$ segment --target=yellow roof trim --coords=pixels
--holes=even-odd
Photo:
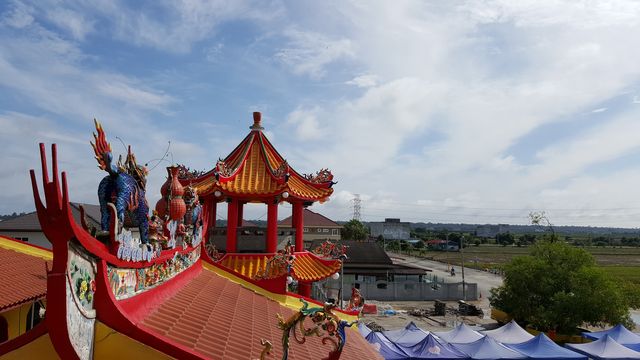
[[[6,249],[15,251],[47,260],[53,260],[53,255],[52,251],[33,246],[4,236],[0,235],[0,247]]]

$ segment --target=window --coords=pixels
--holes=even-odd
[[[339,229],[332,229],[331,232],[332,235],[339,235]]]
[[[378,289],[386,290],[387,288],[387,283],[378,283],[377,286]]]
[[[43,318],[41,317],[40,313],[40,309],[44,307],[40,301],[33,303],[33,305],[31,306],[27,315],[26,324],[26,329],[27,331],[31,329],[36,325],[41,322]]]
[[[317,230],[318,233],[321,233],[322,231],[321,227],[320,229],[319,227]]]
[[[325,228],[324,230],[323,228],[323,233],[328,233],[329,231],[329,229]]]
[[[4,342],[8,340],[8,324],[6,320],[3,316],[0,316],[0,343]]]
[[[308,228],[304,228],[303,232],[306,233],[310,232],[309,231],[309,229]]]
[[[16,237],[15,239],[26,242],[28,242],[29,238],[28,240],[28,237]]]

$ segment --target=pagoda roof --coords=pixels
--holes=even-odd
[[[306,201],[325,201],[333,192],[332,174],[325,169],[318,172],[315,176],[309,175],[302,175],[289,166],[287,162],[278,152],[265,135],[260,124],[260,113],[254,113],[254,123],[249,134],[243,140],[226,158],[219,160],[214,169],[197,178],[188,181],[191,186],[195,188],[201,196],[220,191],[223,195],[235,197],[255,198],[270,197],[286,193],[293,198]]]
[[[285,275],[287,269],[282,269],[276,266],[267,266],[270,259],[273,259],[273,254],[227,254],[220,260],[220,265],[249,279],[254,279],[259,275],[267,279],[274,278]],[[294,253],[295,258],[292,265],[291,274],[296,280],[310,282],[318,281],[328,277],[340,270],[341,264],[339,260],[322,259],[310,252],[305,251]]]

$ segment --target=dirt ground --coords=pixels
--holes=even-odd
[[[412,321],[419,327],[425,330],[438,332],[450,330],[455,327],[458,323],[463,322],[478,330],[491,329],[497,327],[498,323],[494,320],[490,318],[490,310],[487,303],[483,301],[468,301],[468,303],[481,307],[484,313],[484,317],[472,316],[457,316],[448,312],[445,316],[439,316],[419,317],[410,315],[408,311],[415,309],[434,309],[434,301],[367,301],[368,304],[376,304],[378,308],[378,313],[381,314],[387,309],[391,309],[395,311],[396,315],[372,315],[366,314],[362,316],[360,321],[366,324],[372,321],[386,330],[392,330],[402,328]],[[458,309],[458,303],[454,301],[447,302],[447,309]]]

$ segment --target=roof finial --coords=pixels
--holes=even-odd
[[[250,129],[255,130],[261,130],[265,129],[261,126],[261,113],[259,112],[253,112],[253,118],[254,122]]]

